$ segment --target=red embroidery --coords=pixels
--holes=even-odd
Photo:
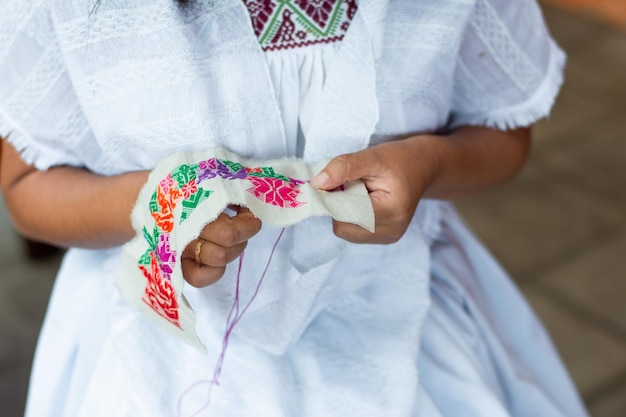
[[[147,283],[142,300],[150,306],[153,310],[176,326],[180,328],[178,310],[178,306],[174,290],[170,281],[162,278],[160,269],[154,252],[150,253],[150,267],[149,271],[144,265],[138,265],[147,280]]]
[[[196,180],[190,180],[189,182],[184,185],[183,186],[181,190],[183,198],[185,199],[189,199],[191,195],[196,193],[198,190],[196,183]]]
[[[293,42],[293,34],[295,30],[295,25],[291,19],[292,12],[288,9],[284,9],[282,16],[283,20],[276,34],[272,39],[271,43],[276,43]]]
[[[322,28],[326,27],[330,17],[330,15],[337,0],[295,0],[295,3],[314,21]]]
[[[348,7],[347,12],[347,16],[350,21],[353,19],[357,10],[357,5],[356,0],[346,0],[346,3]]]
[[[326,44],[341,41],[348,29],[357,9],[357,0],[243,0],[249,11],[254,31],[264,51],[273,51],[305,47],[318,44]]]
[[[337,37],[329,38],[317,41],[307,41],[299,43],[297,47],[304,47],[321,44],[328,44],[341,41],[343,38],[343,36],[339,36]],[[280,50],[293,49],[292,47],[283,45],[271,45],[263,49],[267,52],[268,51],[276,51]]]
[[[259,37],[263,31],[265,26],[269,20],[276,6],[276,4],[271,0],[246,0],[245,3],[249,11],[250,16],[251,16],[256,36]]]

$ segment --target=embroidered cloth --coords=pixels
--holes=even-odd
[[[172,333],[199,348],[205,350],[195,334],[195,314],[182,294],[183,278],[179,260],[183,250],[196,237],[203,226],[212,221],[231,204],[248,207],[263,222],[281,226],[289,226],[312,216],[331,216],[336,220],[360,225],[370,231],[374,232],[374,215],[370,199],[362,182],[350,183],[333,192],[316,190],[306,182],[326,165],[323,161],[311,167],[300,160],[288,159],[262,162],[243,158],[219,147],[210,151],[177,154],[162,161],[153,171],[139,196],[131,217],[138,236],[124,247],[123,267],[118,274],[117,285],[130,303],[138,307]]]

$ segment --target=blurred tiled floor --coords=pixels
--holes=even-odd
[[[26,260],[24,244],[11,229],[2,198],[0,197],[0,417],[22,417],[32,357],[38,332],[41,324],[55,274],[59,262],[58,258],[36,263]]]
[[[626,417],[626,33],[612,30],[592,21],[545,6],[546,18],[555,37],[568,53],[569,57],[564,88],[551,118],[536,126],[534,149],[528,164],[517,179],[503,187],[458,204],[469,223],[512,274],[548,327],[582,394],[594,417]]]
[[[613,31],[591,21],[546,7],[546,16],[554,35],[569,54],[566,84],[551,119],[535,128],[535,146],[528,165],[520,176],[508,185],[458,205],[477,233],[513,275],[547,325],[594,417],[626,417],[626,34]],[[17,417],[22,415],[29,370],[35,342],[59,258],[35,264],[26,260],[21,242],[11,229],[3,204],[0,199],[0,417]]]

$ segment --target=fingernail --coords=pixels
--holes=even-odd
[[[318,174],[312,179],[310,180],[310,184],[312,187],[320,189],[321,188],[328,182],[330,178],[326,172],[323,171]]]

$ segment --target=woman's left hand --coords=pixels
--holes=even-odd
[[[526,160],[530,146],[530,129],[501,130],[484,127],[460,127],[446,135],[420,135],[385,143],[357,152],[336,157],[311,181],[311,185],[323,190],[331,190],[347,182],[362,179],[368,191],[375,212],[375,234],[355,225],[335,222],[334,231],[337,236],[354,243],[393,243],[400,239],[406,230],[422,197],[452,199],[475,194],[509,179],[519,171]]]
[[[339,237],[354,243],[374,243],[385,244],[397,242],[406,230],[413,216],[420,198],[436,176],[438,165],[436,154],[436,136],[418,136],[412,138],[380,144],[354,153],[341,155],[331,160],[321,173],[311,180],[311,185],[322,190],[331,190],[345,183],[359,179],[363,180],[368,191],[375,212],[375,232],[371,233],[359,226],[335,221],[333,225],[334,233]]]

